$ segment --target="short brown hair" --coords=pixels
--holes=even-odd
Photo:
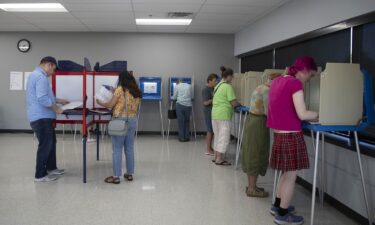
[[[218,79],[218,75],[213,73],[211,73],[207,78],[207,83],[210,81],[214,79]]]

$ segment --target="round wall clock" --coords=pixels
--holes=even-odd
[[[18,41],[17,46],[18,50],[21,52],[25,53],[29,51],[31,47],[31,44],[29,40],[25,39],[22,39]]]

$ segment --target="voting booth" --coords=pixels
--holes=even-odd
[[[159,104],[160,121],[161,125],[161,133],[164,138],[164,129],[162,105],[162,78],[160,77],[148,77],[142,76],[140,77],[139,78],[139,86],[142,93],[142,101],[140,105],[139,104],[138,120],[139,122],[139,118],[141,110],[141,104],[145,103],[146,102],[158,102]],[[138,124],[137,126],[137,131],[138,129]]]
[[[168,93],[170,105],[170,108],[172,111],[173,107],[173,96],[175,92],[175,88],[177,84],[178,81],[181,81],[182,83],[186,83],[191,85],[191,91],[192,101],[194,101],[194,77],[174,76],[169,78],[168,89]],[[195,119],[194,104],[192,104],[192,111],[191,115],[192,119],[191,119],[193,127],[194,134],[195,140],[196,138],[196,130]],[[168,119],[168,126],[167,135],[169,138],[170,129],[171,119]]]

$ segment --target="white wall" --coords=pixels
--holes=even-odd
[[[234,52],[236,56],[259,48],[291,38],[314,30],[346,20],[375,10],[375,0],[292,0],[251,25],[235,34],[235,50]]]
[[[164,95],[163,106],[165,120],[168,106],[167,95],[168,78],[173,75],[186,76],[195,75],[195,105],[197,130],[205,131],[201,102],[201,90],[205,85],[207,75],[213,72],[219,73],[219,66],[224,65],[229,66],[238,71],[238,59],[233,56],[234,46],[234,35],[190,34],[157,34],[145,33],[141,34],[131,33],[22,33],[13,32],[11,33],[0,33],[0,129],[30,129],[26,116],[25,99],[25,91],[9,91],[9,71],[32,71],[43,56],[50,55],[54,56],[58,59],[68,59],[83,64],[83,57],[88,57],[93,65],[98,60],[102,65],[113,60],[127,60],[129,69],[134,70],[137,76],[163,76]],[[147,102],[142,105],[140,131],[160,131],[159,108],[158,104],[154,102]],[[18,51],[16,47],[17,43],[22,37],[30,40],[32,44],[31,51],[25,54]],[[172,131],[177,129],[176,122],[172,122]]]

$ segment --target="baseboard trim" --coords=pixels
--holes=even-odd
[[[359,224],[368,225],[368,219],[361,215],[331,196],[325,193],[324,194],[324,202],[328,203],[339,211],[343,214],[352,219]],[[296,183],[297,183],[303,187],[311,192],[312,192],[312,184],[311,184],[305,180],[299,177],[297,177]],[[318,196],[318,188],[316,192]],[[375,223],[372,224],[375,225]]]

